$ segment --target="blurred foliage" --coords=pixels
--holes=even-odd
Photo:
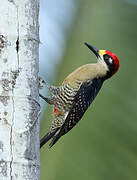
[[[91,180],[137,180],[137,109],[137,82],[136,78],[137,74],[137,16],[137,6],[127,3],[123,0],[88,0],[82,1],[79,0],[79,10],[71,32],[68,36],[68,42],[66,51],[62,63],[58,69],[58,74],[56,84],[60,84],[67,75],[82,64],[93,63],[96,61],[95,56],[82,44],[86,41],[98,48],[108,49],[117,54],[120,60],[120,71],[112,78],[103,84],[103,88],[78,125],[66,135],[60,139],[58,143],[50,150],[46,144],[41,150],[41,180],[84,180],[82,179]],[[43,118],[45,119],[41,125],[41,137],[48,131],[49,123],[52,119],[52,109],[48,108]]]

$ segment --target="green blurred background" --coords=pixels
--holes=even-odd
[[[137,1],[131,0],[129,2],[125,0],[77,0],[77,11],[74,22],[67,33],[67,46],[63,57],[60,64],[56,65],[56,75],[53,84],[58,86],[68,74],[81,65],[88,63],[95,63],[97,58],[89,51],[87,47],[83,44],[85,41],[100,49],[108,49],[115,53],[120,58],[120,68],[118,73],[111,79],[105,82],[99,94],[82,119],[75,128],[72,129],[68,134],[61,138],[57,144],[53,148],[49,149],[48,144],[41,149],[41,180],[84,180],[137,180],[137,77]],[[52,107],[47,106],[46,110],[42,117],[41,124],[41,137],[47,132],[53,118],[52,111]]]

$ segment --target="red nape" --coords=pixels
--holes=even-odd
[[[114,75],[118,70],[120,65],[119,60],[119,58],[114,54],[108,50],[106,50],[106,54],[110,55],[113,59],[114,61],[115,68]]]

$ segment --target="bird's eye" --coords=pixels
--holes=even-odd
[[[104,55],[103,56],[104,60],[108,61],[110,57],[110,56],[106,54]]]
[[[111,58],[112,57],[107,54],[106,54],[102,57],[104,57],[104,59],[106,62],[107,64],[109,62],[111,65],[113,63],[113,59]]]

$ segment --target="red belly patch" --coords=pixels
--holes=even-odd
[[[63,113],[58,110],[55,104],[54,106],[54,114],[57,115],[62,115]]]

